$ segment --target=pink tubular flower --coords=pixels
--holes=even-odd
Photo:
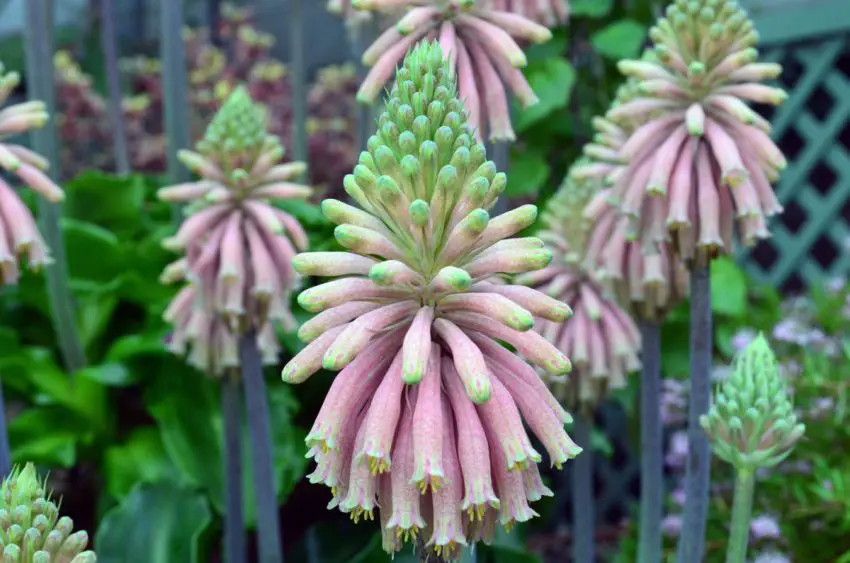
[[[419,40],[437,39],[457,70],[460,98],[464,100],[471,128],[478,138],[483,138],[486,130],[490,140],[515,140],[515,135],[510,121],[508,91],[514,94],[526,108],[539,101],[520,70],[528,62],[517,41],[540,43],[548,41],[552,35],[546,27],[515,13],[500,10],[487,5],[479,5],[473,0],[353,0],[357,9],[386,10],[401,7],[410,7],[394,26],[385,31],[363,55],[363,63],[372,68],[359,89],[358,100],[369,103],[375,100],[407,50]]]
[[[492,218],[488,213],[507,184],[474,137],[463,105],[458,99],[455,73],[437,43],[422,42],[405,57],[374,135],[344,187],[358,206],[326,199],[321,208],[336,225],[336,240],[349,251],[300,253],[293,262],[301,275],[337,278],[300,293],[299,304],[318,315],[303,325],[298,335],[309,344],[283,368],[282,379],[291,383],[303,382],[322,367],[338,372],[306,441],[317,466],[310,481],[332,487],[332,505],[358,519],[371,519],[378,506],[386,551],[393,552],[426,530],[422,543],[445,558],[456,559],[463,544],[492,538],[496,521],[507,527],[536,515],[527,503],[552,493],[542,485],[536,465],[543,457],[533,446],[522,421],[538,436],[552,463],[559,466],[581,452],[563,429],[568,417],[531,366],[497,343],[505,341],[527,360],[558,376],[570,371],[570,360],[532,330],[535,316],[562,323],[571,313],[566,305],[531,289],[492,281],[493,277],[545,268],[552,257],[538,238],[508,238],[534,223],[537,209],[529,205]]]
[[[566,24],[569,18],[569,4],[567,0],[485,0],[486,4],[496,10],[516,14],[549,27]]]
[[[47,201],[57,203],[64,199],[64,192],[45,173],[49,166],[49,161],[25,147],[6,142],[6,139],[44,126],[49,118],[43,103],[36,100],[4,107],[0,112],[0,168],[13,175]],[[4,284],[10,285],[18,283],[20,274],[21,260],[25,255],[30,270],[37,271],[52,262],[46,245],[29,210],[16,193],[13,187],[0,178],[0,275]],[[11,92],[19,85],[20,77],[16,72],[6,73],[0,63],[0,106],[7,101]]]
[[[662,242],[650,241],[646,244],[636,238],[633,225],[626,216],[621,215],[610,201],[612,189],[605,187],[596,193],[586,207],[583,216],[592,225],[584,258],[584,267],[590,271],[598,268],[600,278],[610,285],[619,303],[628,309],[634,317],[657,323],[688,294],[689,275],[685,267],[669,246],[662,232],[658,238]],[[600,185],[616,183],[627,169],[618,152],[639,124],[634,122],[615,123],[603,117],[597,117],[592,121],[596,133],[593,142],[584,147],[585,158],[574,166],[571,173],[576,180],[590,182]],[[615,104],[625,103],[635,95],[635,83],[629,80],[618,92]],[[654,199],[653,205],[661,202]]]
[[[770,137],[770,125],[745,102],[780,104],[787,96],[781,89],[760,84],[779,75],[780,65],[757,62],[757,35],[745,12],[732,0],[696,0],[691,2],[677,1],[667,9],[667,13],[649,33],[656,47],[641,60],[620,61],[620,70],[637,82],[638,95],[612,109],[607,116],[612,121],[640,122],[620,148],[620,156],[630,163],[614,186],[611,196],[632,222],[632,228],[643,244],[670,239],[675,250],[686,263],[703,265],[718,254],[731,252],[735,218],[742,242],[748,246],[769,235],[765,218],[782,211],[771,186],[787,162]]]
[[[309,246],[306,234],[296,219],[274,205],[273,201],[309,197],[311,189],[292,180],[306,171],[302,163],[280,164],[284,151],[277,138],[266,135],[264,110],[253,102],[245,89],[237,88],[229,97],[208,127],[204,140],[198,143],[198,152],[183,151],[178,155],[185,165],[200,176],[199,180],[161,189],[158,195],[163,201],[188,204],[189,215],[174,236],[162,242],[167,249],[185,252],[185,256],[168,267],[161,278],[164,283],[186,279],[190,283],[173,300],[164,317],[176,327],[169,347],[181,354],[191,344],[190,362],[198,368],[215,375],[239,366],[238,334],[249,328],[257,329],[258,344],[265,361],[270,364],[277,360],[278,344],[269,320],[295,326],[289,310],[289,298],[297,277],[291,263],[297,251],[305,250]]]
[[[516,281],[536,288],[550,296],[569,304],[576,316],[571,322],[561,325],[544,320],[538,325],[540,333],[560,350],[570,357],[575,367],[575,375],[566,380],[559,378],[549,378],[549,384],[555,395],[570,408],[594,407],[608,389],[624,387],[628,373],[641,369],[638,354],[640,347],[640,333],[628,314],[612,299],[599,279],[595,269],[584,267],[587,250],[590,242],[590,224],[583,216],[585,208],[596,190],[596,184],[586,181],[577,181],[570,172],[557,194],[550,201],[543,217],[545,228],[539,235],[553,251],[553,260],[547,268],[517,276]]]

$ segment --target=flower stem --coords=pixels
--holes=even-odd
[[[5,403],[3,394],[2,381],[0,381],[0,476],[4,478],[10,473],[12,466],[11,461],[11,457],[6,417]]]
[[[591,442],[591,434],[592,422],[583,414],[575,414],[572,432],[574,441],[585,450],[572,461],[573,550],[573,563],[595,563],[595,505],[593,481],[593,452]]]
[[[119,175],[125,176],[130,174],[130,166],[126,130],[122,107],[122,96],[118,64],[113,4],[113,0],[100,0],[101,40],[104,57],[106,78],[109,95],[108,104],[113,137],[116,171]]]
[[[730,537],[727,552],[726,563],[745,563],[746,559],[753,502],[755,480],[753,471],[745,469],[737,471],[735,490],[732,511]]]
[[[678,547],[677,563],[702,563],[707,521],[711,454],[707,436],[699,424],[699,417],[708,412],[710,400],[712,349],[712,327],[710,271],[706,265],[693,268],[691,273],[690,302],[690,390],[688,424],[688,457],[685,481],[685,503],[682,535]]]
[[[248,331],[240,337],[240,357],[252,454],[252,465],[256,507],[259,550],[259,563],[283,563],[283,557],[276,492],[275,490],[271,435],[266,389],[261,360],[255,331]]]
[[[167,172],[171,185],[190,181],[191,175],[188,169],[182,165],[177,156],[180,150],[189,148],[191,143],[188,119],[189,112],[188,103],[188,81],[182,33],[183,23],[183,0],[172,0],[161,4],[160,56],[162,64],[163,94],[163,103],[167,151]],[[182,212],[180,206],[176,205],[172,209],[172,220],[175,226],[179,226],[182,220]]]
[[[661,348],[660,325],[650,322],[644,322],[641,326],[643,367],[641,382],[641,485],[639,528],[639,563],[655,563],[661,561],[661,526],[663,494],[663,450],[662,439],[663,427],[660,412],[661,378],[661,367],[660,362]]]
[[[224,544],[225,559],[226,563],[242,563],[246,561],[242,490],[242,447],[241,388],[239,378],[234,374],[228,374],[223,380],[221,397],[224,427],[225,496],[226,500]]]
[[[65,367],[70,372],[75,372],[86,365],[85,351],[76,327],[73,301],[68,285],[68,269],[65,248],[60,224],[61,208],[59,204],[50,203],[38,197],[38,207],[41,231],[53,256],[54,264],[46,269],[48,297],[51,305],[53,326],[57,336]],[[53,37],[52,14],[49,0],[30,0],[25,3],[26,19],[25,31],[26,35],[27,87],[29,98],[42,101],[51,116],[56,116],[56,110],[53,65]],[[58,175],[55,171],[59,160],[55,125],[51,124],[31,132],[32,148],[52,163],[54,172],[50,175],[55,179]]]
[[[289,29],[290,41],[290,53],[291,59],[290,64],[292,71],[292,105],[293,109],[292,136],[293,160],[306,163],[308,159],[308,143],[306,127],[307,117],[307,100],[306,73],[304,57],[304,40],[302,14],[302,0],[290,0],[290,25]]]

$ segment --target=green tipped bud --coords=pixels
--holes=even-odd
[[[204,136],[203,145],[208,147],[212,150],[219,150],[223,149],[229,152],[241,152],[248,151],[256,154],[263,148],[267,134],[266,112],[261,105],[255,104],[246,88],[240,86],[233,90],[211,121]]]
[[[471,286],[472,279],[468,272],[460,268],[448,266],[441,269],[437,274],[432,282],[433,288],[439,292],[464,292]]]
[[[354,166],[353,176],[357,183],[364,192],[364,193],[368,193],[373,189],[377,182],[378,176],[370,169],[363,165],[358,165]]]
[[[446,165],[439,171],[438,180],[439,184],[447,190],[454,190],[459,188],[459,178],[458,171],[454,166]]]
[[[793,411],[788,392],[779,370],[775,356],[763,335],[759,335],[735,360],[733,373],[718,389],[713,407],[700,420],[701,425],[708,435],[716,455],[742,471],[777,465],[789,455],[804,431],[804,425],[799,423]]]
[[[412,223],[419,227],[423,227],[427,226],[430,218],[430,207],[428,203],[422,200],[416,200],[409,205],[409,213]]]

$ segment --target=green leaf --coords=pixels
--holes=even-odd
[[[613,447],[608,438],[603,431],[595,427],[591,430],[591,444],[592,450],[599,452],[607,458],[613,455]]]
[[[591,42],[597,53],[615,61],[637,57],[640,53],[646,34],[646,27],[642,24],[630,19],[623,19],[612,23],[592,35]]]
[[[171,481],[163,481],[153,484],[138,484],[122,503],[108,512],[101,523],[95,539],[99,563],[127,563],[131,561],[150,563],[196,563],[200,561],[199,550],[199,537],[213,519],[206,500],[201,494]]]
[[[613,0],[571,0],[570,5],[570,12],[572,17],[583,16],[593,18],[601,18],[607,16],[610,12],[613,6]]]
[[[136,483],[150,483],[160,480],[178,478],[177,468],[172,464],[165,451],[159,433],[155,427],[143,427],[135,430],[124,443],[112,446],[106,450],[104,457],[104,474],[106,481],[106,489],[109,494],[119,501],[125,497]]]
[[[736,318],[743,317],[747,312],[748,307],[747,292],[747,280],[743,271],[729,258],[722,258],[711,262],[711,289],[712,309],[714,313]]]
[[[121,387],[125,387],[135,382],[135,376],[127,367],[121,364],[110,363],[91,366],[81,369],[75,373],[75,377],[81,377],[90,379],[106,386]]]
[[[84,421],[70,414],[63,408],[54,406],[43,407],[31,407],[12,419],[8,426],[9,440],[13,462],[18,463],[30,462],[55,467],[72,467],[76,461],[77,442],[91,436],[91,429]]]
[[[105,295],[101,293],[95,293],[83,297],[77,300],[78,307],[77,320],[77,325],[83,345],[87,348],[93,344],[108,326],[114,311],[118,304],[118,299],[113,295]]]
[[[157,333],[145,332],[144,333],[125,336],[115,340],[106,355],[106,361],[113,362],[121,362],[143,356],[155,355],[160,356],[167,356],[171,354],[166,350],[163,339],[166,333],[155,332]]]
[[[76,286],[91,287],[95,288],[99,285],[110,283],[124,271],[124,261],[120,251],[118,239],[114,233],[96,225],[71,219],[62,219],[62,227],[68,259],[69,274],[72,283],[77,282]]]
[[[544,185],[550,174],[550,168],[541,151],[534,150],[527,147],[523,151],[512,154],[506,190],[506,196],[513,198],[536,195]]]
[[[86,171],[64,185],[67,196],[64,206],[65,216],[81,221],[92,223],[115,232],[126,231],[136,228],[140,222],[140,212],[144,209],[146,186],[144,178],[138,175],[123,177],[95,171]]]
[[[566,60],[562,58],[549,58],[539,63],[531,64],[527,67],[526,76],[534,92],[539,98],[539,102],[528,108],[517,108],[517,118],[514,125],[517,132],[522,132],[532,125],[542,120],[555,111],[567,107],[576,77],[574,67]]]

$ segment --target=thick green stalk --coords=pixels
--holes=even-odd
[[[131,172],[125,122],[122,107],[122,96],[118,63],[114,17],[113,0],[100,0],[101,40],[104,55],[105,71],[109,96],[108,105],[113,137],[116,171],[119,175],[126,176]]]
[[[712,353],[712,325],[710,271],[707,265],[694,268],[691,273],[690,292],[690,385],[688,427],[688,456],[685,480],[685,503],[682,533],[678,547],[677,563],[702,563],[703,559],[708,512],[711,452],[707,436],[699,422],[700,417],[708,412],[710,404]]]
[[[187,66],[182,37],[183,19],[183,0],[161,1],[160,54],[162,65],[164,118],[165,122],[164,127],[166,135],[167,171],[170,183],[177,184],[190,181],[191,175],[188,169],[177,159],[177,154],[181,150],[190,148],[191,142],[189,124],[189,104]],[[175,205],[172,214],[173,221],[176,227],[182,222],[182,212],[179,206]]]
[[[641,383],[641,486],[639,528],[639,563],[658,563],[661,559],[661,527],[663,492],[663,450],[662,439],[663,427],[660,411],[661,379],[661,368],[660,364],[661,348],[660,327],[657,323],[643,322],[641,326],[643,363]]]
[[[595,563],[595,502],[593,482],[593,465],[592,461],[593,450],[591,442],[592,421],[584,414],[576,414],[574,419],[572,436],[574,440],[584,451],[571,462],[572,468],[572,495],[573,517],[572,533],[573,559],[574,563]]]
[[[293,160],[308,163],[308,141],[306,128],[307,118],[307,98],[306,73],[304,55],[304,25],[302,14],[302,0],[289,0],[290,8],[290,65],[292,73],[292,101],[293,107],[292,138]]]
[[[242,481],[242,412],[241,381],[233,374],[227,374],[222,383],[222,406],[224,429],[224,460],[226,480],[225,485],[226,513],[225,511],[224,550],[226,563],[245,563],[246,559],[245,524],[243,514]]]
[[[252,462],[259,550],[259,563],[283,563],[283,554],[277,500],[275,489],[272,450],[272,442],[267,395],[262,365],[255,332],[249,330],[240,339],[240,358],[252,455]]]
[[[726,563],[746,563],[754,490],[755,479],[753,470],[744,469],[737,472],[731,522],[730,538],[727,550]]]
[[[61,206],[38,197],[40,228],[55,261],[46,271],[48,297],[51,305],[53,326],[57,336],[65,367],[70,372],[75,372],[86,365],[85,351],[76,327],[73,300],[69,289],[67,259],[60,223],[61,217]],[[25,3],[26,15],[25,35],[26,39],[27,87],[29,99],[42,101],[50,115],[55,117],[56,111],[53,65],[53,34],[51,0],[29,0]],[[52,164],[52,178],[57,179],[58,147],[55,125],[50,124],[31,133],[32,147]]]

